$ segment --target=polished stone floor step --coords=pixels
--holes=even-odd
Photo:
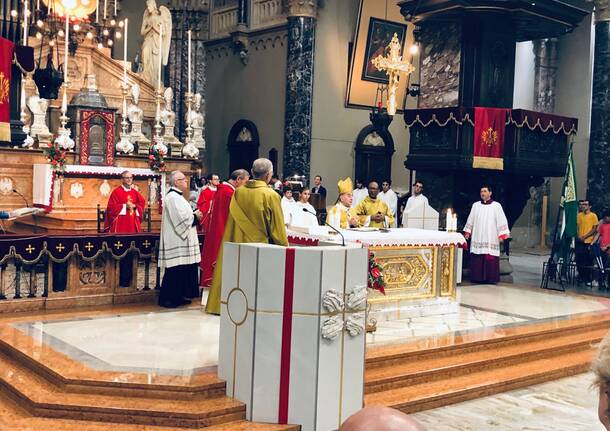
[[[106,431],[110,430],[115,431],[180,431],[184,428],[130,424],[109,424],[105,422],[68,419],[54,419],[34,416],[18,405],[12,400],[0,394],[0,431],[45,431],[49,430],[58,431]],[[293,425],[278,425],[255,423],[239,420],[203,428],[207,431],[299,431],[301,427]]]
[[[593,353],[593,349],[586,349],[582,351],[566,353],[549,358],[536,359],[525,363],[519,363],[499,368],[487,369],[460,376],[435,381],[416,384],[396,389],[396,388],[365,395],[365,405],[384,405],[399,409],[407,413],[426,410],[532,385],[584,372],[589,369]]]
[[[187,400],[93,394],[87,394],[67,392],[42,377],[35,374],[15,361],[5,356],[0,356],[0,385],[5,393],[15,400],[32,415],[45,417],[126,423],[133,423],[146,425],[175,426],[186,428],[197,428],[245,419],[245,405],[225,396]]]
[[[365,394],[413,385],[418,383],[450,378],[486,369],[505,367],[512,364],[525,363],[531,360],[555,356],[566,353],[590,349],[592,345],[600,341],[609,330],[604,324],[600,327],[588,327],[566,330],[551,337],[547,335],[533,334],[526,338],[521,338],[519,343],[491,343],[485,349],[483,344],[476,350],[467,350],[457,351],[452,355],[442,355],[438,357],[409,358],[400,363],[393,361],[390,365],[367,368],[365,376]]]

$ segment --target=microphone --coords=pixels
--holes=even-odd
[[[17,194],[23,199],[25,203],[27,208],[29,208],[29,205],[27,200],[17,189],[13,189],[12,191]]]
[[[332,229],[340,235],[342,239],[342,246],[345,247],[345,239],[343,234],[337,229],[325,221],[324,224]],[[303,211],[308,213],[312,214],[317,217],[317,214],[308,210],[307,208],[303,208]]]

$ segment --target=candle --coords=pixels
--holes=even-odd
[[[125,86],[127,83],[127,51],[128,31],[128,20],[127,18],[123,21],[125,22],[124,29],[124,62],[123,66],[124,80]]]
[[[191,45],[191,30],[188,30],[188,89],[189,95],[191,92],[191,55],[192,50]]]
[[[457,214],[453,214],[453,231],[457,231],[457,223],[458,219],[457,218]]]
[[[452,220],[452,212],[450,208],[448,208],[446,214],[446,231],[450,231],[451,230]]]
[[[163,25],[161,22],[159,25],[160,32],[159,33],[160,41],[159,48],[160,46],[159,53],[159,61],[158,82],[158,89],[160,93],[161,87],[161,78],[162,74],[161,72],[162,68],[163,56]]]
[[[65,39],[64,60],[64,84],[67,85],[68,77],[68,56],[69,34],[69,17],[70,16],[66,15],[66,20]]]
[[[114,0],[114,15],[116,18],[117,14],[117,8],[118,0]]]
[[[96,0],[96,23],[99,23],[99,0]]]
[[[107,17],[107,0],[104,0],[104,10],[103,17],[105,21]]]
[[[28,25],[28,0],[25,0],[24,9],[24,18],[23,41],[23,45],[26,46],[28,45],[27,35]]]

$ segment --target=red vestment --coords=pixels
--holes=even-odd
[[[203,216],[200,222],[200,224],[202,231],[207,233],[210,225],[211,215],[213,207],[213,202],[215,194],[217,189],[206,185],[201,191],[198,200],[197,204],[197,208],[202,212]]]
[[[213,200],[212,211],[210,219],[209,228],[206,232],[204,244],[202,253],[201,266],[203,272],[200,281],[201,287],[209,287],[212,281],[213,274],[218,254],[229,213],[229,205],[235,190],[231,184],[225,182],[218,186]]]
[[[133,188],[127,190],[122,186],[115,189],[110,196],[107,206],[104,227],[105,232],[120,233],[132,233],[141,232],[141,222],[143,218],[144,210],[146,204],[142,195]],[[125,205],[130,202],[136,205],[136,209],[130,211]]]

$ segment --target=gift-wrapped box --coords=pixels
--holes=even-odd
[[[220,344],[218,375],[227,382],[227,394],[247,404],[247,419],[258,422],[302,425],[302,430],[335,430],[349,416],[363,406],[366,304],[368,251],[356,245],[345,247],[336,246],[292,248],[263,244],[229,244],[224,245],[221,304]]]

